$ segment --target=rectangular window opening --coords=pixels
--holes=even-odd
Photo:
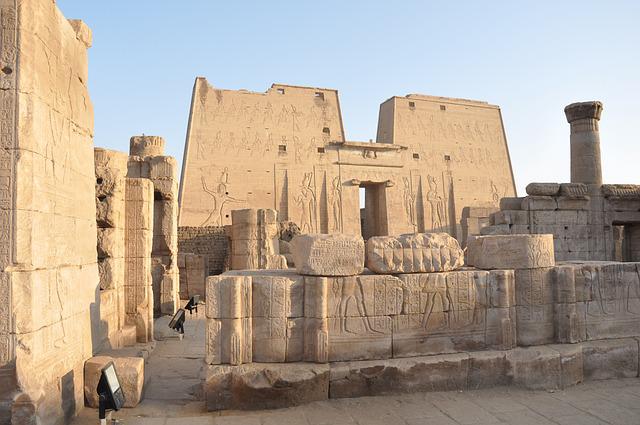
[[[322,131],[325,134],[329,135],[330,133],[330,129],[328,127],[324,127]]]
[[[314,96],[316,97],[314,98],[317,98],[321,100],[324,100],[324,93],[320,92],[315,92]]]
[[[420,155],[417,153],[413,153],[413,158],[416,159],[420,159]]]
[[[441,111],[445,111],[446,110],[446,106],[444,105],[440,105],[440,109]]]
[[[450,161],[451,157],[450,159],[450,155],[444,155],[444,160],[446,161]]]
[[[287,149],[286,145],[279,145],[278,148],[279,152],[286,152],[287,150]]]
[[[415,102],[409,102],[409,108],[414,109],[415,109]]]
[[[325,148],[323,147],[318,147],[317,150],[318,153],[325,153]]]
[[[278,87],[277,92],[280,94],[284,95],[285,93],[285,89],[283,88],[279,88]]]

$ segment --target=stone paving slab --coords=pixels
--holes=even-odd
[[[509,387],[504,387],[466,392],[438,392],[328,400],[292,408],[253,412],[204,413],[204,405],[195,403],[191,409],[177,410],[168,404],[154,403],[154,409],[146,408],[143,414],[151,417],[136,416],[131,414],[134,409],[126,409],[113,415],[127,425],[175,425],[179,424],[202,425],[376,425],[487,425],[491,424],[536,425],[609,425],[640,425],[640,378],[631,378],[619,380],[591,382],[555,392],[525,390]],[[94,424],[97,411],[86,408],[72,425]]]

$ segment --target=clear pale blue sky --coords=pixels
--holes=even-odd
[[[351,141],[375,138],[379,103],[392,96],[418,93],[485,100],[501,106],[519,194],[523,195],[528,181],[569,181],[569,128],[562,109],[570,102],[597,99],[605,103],[601,128],[604,180],[609,183],[640,183],[640,140],[637,129],[640,112],[640,1],[345,1],[298,1],[113,0],[107,1],[57,0],[66,17],[83,19],[93,30],[89,77],[90,92],[95,108],[95,145],[127,151],[129,136],[142,133],[166,137],[169,153],[181,161],[194,77],[205,76],[214,87],[264,91],[274,82],[339,89],[346,135]]]

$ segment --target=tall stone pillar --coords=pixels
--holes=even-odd
[[[599,186],[602,184],[601,156],[600,150],[599,122],[603,107],[602,103],[598,101],[590,101],[571,104],[565,107],[565,115],[571,127],[570,141],[571,151],[571,183],[582,183]]]

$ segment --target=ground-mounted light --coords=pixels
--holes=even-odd
[[[125,400],[124,394],[119,381],[115,367],[112,361],[110,362],[101,369],[101,376],[97,387],[97,391],[99,398],[99,417],[101,425],[106,425],[106,415],[107,411],[117,411],[124,406]]]
[[[169,323],[169,328],[179,332],[180,338],[182,340],[184,333],[184,323],[186,319],[186,314],[184,309],[179,309],[175,314]]]
[[[193,310],[195,310],[196,314],[198,313],[198,307],[200,300],[200,295],[195,295],[190,298],[190,299],[186,305],[185,305],[184,309],[189,311],[191,316]]]

